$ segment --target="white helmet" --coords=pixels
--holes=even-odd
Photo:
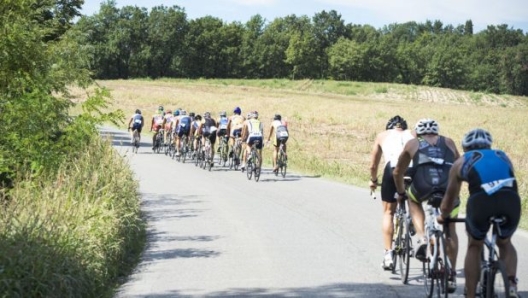
[[[439,132],[439,127],[438,123],[434,120],[429,118],[423,118],[418,121],[415,126],[415,130],[417,135],[430,134],[436,134],[436,136]]]
[[[492,141],[492,137],[490,133],[485,130],[480,128],[476,128],[466,133],[462,140],[462,146],[464,151],[468,151],[476,149],[487,149],[491,148]]]
[[[188,114],[187,113],[186,110],[181,110],[180,113],[180,115],[184,116]]]

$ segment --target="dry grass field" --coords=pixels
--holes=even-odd
[[[528,210],[527,201],[528,190],[526,181],[528,173],[528,98],[487,94],[428,87],[375,83],[342,82],[306,80],[302,81],[278,80],[121,80],[117,81],[98,81],[99,85],[109,88],[114,99],[114,108],[122,109],[128,117],[138,107],[148,119],[159,104],[172,109],[181,108],[201,114],[208,111],[217,116],[220,111],[226,111],[230,114],[235,106],[241,106],[244,115],[251,110],[258,110],[267,130],[275,112],[287,119],[290,132],[289,155],[291,169],[312,175],[318,175],[366,187],[369,176],[368,170],[371,147],[376,134],[383,130],[388,119],[397,114],[403,116],[412,128],[417,120],[426,117],[439,121],[441,134],[452,137],[458,145],[465,132],[476,127],[488,129],[494,137],[494,146],[507,152],[515,165],[520,188],[524,200],[523,208],[526,219]],[[271,148],[264,152],[266,162],[270,162]],[[74,90],[74,94],[83,99],[78,90]]]

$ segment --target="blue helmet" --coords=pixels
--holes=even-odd
[[[179,116],[180,114],[180,110],[178,109],[174,111],[174,116]]]
[[[235,113],[233,114],[237,114],[240,115],[241,114],[241,110],[240,107],[236,107],[233,112]]]

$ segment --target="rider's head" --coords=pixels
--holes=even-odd
[[[274,116],[274,120],[282,121],[281,120],[281,115],[279,114],[275,114]]]
[[[181,110],[180,113],[180,115],[184,116],[188,115],[187,114],[186,110]]]
[[[136,109],[135,113],[137,114],[141,114],[141,111],[138,109]]]
[[[158,108],[158,112],[163,112],[164,111],[164,107],[160,105]]]
[[[253,111],[253,113],[252,114],[254,119],[258,119],[259,116],[258,111]]]
[[[439,127],[438,123],[434,120],[429,118],[424,118],[422,119],[421,119],[416,123],[415,128],[416,133],[418,136],[428,134],[438,135],[439,133]]]
[[[224,111],[223,111],[221,112],[220,113],[220,117],[226,117],[227,115],[228,114]]]
[[[172,114],[172,110],[171,109],[167,109],[169,110],[166,110],[165,114]]]
[[[178,109],[177,108],[174,112],[174,116],[179,116],[180,114],[180,110]]]
[[[211,116],[210,112],[205,112],[204,114],[204,118],[208,119],[212,117]]]
[[[194,112],[190,112],[189,115],[191,117],[195,117],[195,113]]]
[[[201,121],[202,120],[202,116],[200,115],[196,115],[195,118],[195,120]]]
[[[389,120],[386,125],[386,128],[387,130],[395,128],[400,128],[404,130],[405,130],[408,128],[407,123],[404,118],[400,117],[398,114],[390,119]]]
[[[462,140],[462,147],[464,151],[469,151],[479,149],[490,149],[493,140],[491,134],[485,130],[480,128],[476,128],[466,133]]]
[[[239,107],[235,107],[235,109],[233,111],[234,114],[241,115],[241,108]]]

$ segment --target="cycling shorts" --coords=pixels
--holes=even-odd
[[[466,208],[466,230],[470,236],[477,240],[483,240],[486,236],[490,228],[489,218],[493,216],[502,216],[506,217],[506,221],[501,226],[501,234],[500,238],[505,239],[511,237],[517,229],[521,215],[521,199],[517,192],[512,189],[504,188],[491,195],[487,195],[484,191],[471,195],[468,200]]]
[[[258,144],[256,145],[256,149],[261,150],[263,147],[263,137],[261,136],[250,136],[247,141],[247,143],[249,146],[253,146],[253,144],[255,144],[258,140]]]
[[[288,137],[281,137],[279,138],[275,138],[273,144],[275,147],[279,147],[281,143],[286,144],[288,140]]]
[[[162,125],[160,124],[155,124],[153,127],[153,131],[156,132],[157,132],[161,129]]]
[[[131,131],[137,130],[140,134],[142,130],[142,125],[138,123],[134,123],[132,126],[131,130],[133,130]]]
[[[235,138],[240,137],[241,137],[241,135],[242,129],[234,129],[236,130],[232,130],[231,135],[231,137]]]

